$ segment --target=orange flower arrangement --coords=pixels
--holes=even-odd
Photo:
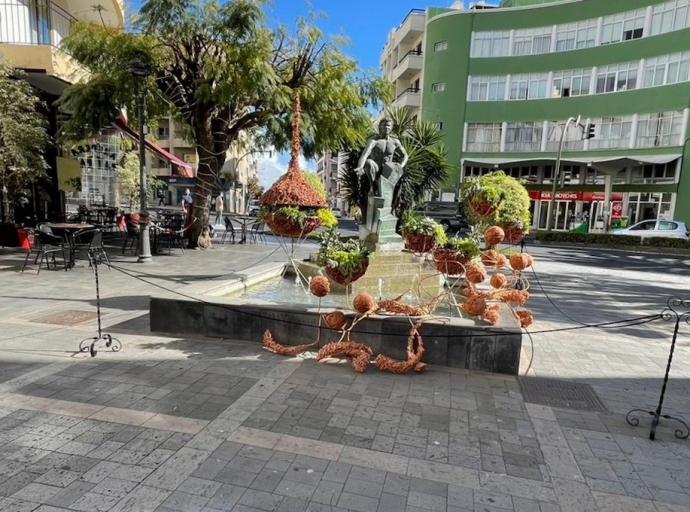
[[[326,296],[330,293],[330,282],[326,277],[322,276],[316,276],[311,279],[309,286],[310,291],[313,295],[319,298],[322,298]]]
[[[511,224],[504,227],[505,236],[505,240],[509,243],[514,245],[520,243],[526,234],[525,230],[516,224]]]
[[[510,264],[513,269],[517,271],[521,271],[527,268],[532,264],[533,260],[530,255],[523,253],[517,253],[510,256]]]
[[[465,311],[472,316],[482,316],[485,312],[487,308],[486,302],[484,298],[480,296],[471,296],[466,299],[462,306]]]
[[[326,323],[331,329],[338,330],[342,330],[346,327],[347,323],[347,318],[343,312],[337,310],[323,316]]]
[[[372,295],[366,292],[361,292],[354,297],[353,302],[353,306],[356,311],[361,314],[366,314],[374,312],[379,308],[376,301]]]
[[[476,284],[484,282],[486,278],[487,274],[485,267],[477,263],[471,263],[467,265],[465,270],[467,282],[468,281],[471,283]]]
[[[507,283],[507,279],[505,275],[501,273],[497,272],[492,275],[492,276],[490,280],[490,284],[493,288],[498,289],[499,289],[503,288],[506,284]]]
[[[505,265],[506,260],[504,256],[495,250],[485,250],[481,255],[481,260],[484,265],[488,267],[499,268]]]
[[[504,240],[505,236],[504,230],[498,226],[490,226],[485,230],[484,235],[485,240],[488,245],[493,246],[500,244]]]

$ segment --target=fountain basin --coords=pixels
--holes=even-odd
[[[324,325],[319,326],[319,309],[313,306],[294,304],[281,304],[249,298],[233,298],[202,295],[197,299],[152,297],[150,301],[150,331],[176,335],[193,335],[261,343],[265,331],[270,329],[276,342],[286,345],[294,345],[314,342],[318,338],[321,345],[339,339],[340,335]],[[426,350],[423,360],[430,364],[513,375],[518,374],[522,336],[510,312],[503,308],[498,325],[493,326],[472,319],[452,318],[448,322],[430,321],[420,328]],[[405,359],[410,323],[406,317],[375,315],[360,322],[352,332],[351,340],[369,345],[375,354],[381,353],[392,358]],[[333,308],[322,308],[321,313],[331,312]],[[346,311],[351,320],[356,314]]]

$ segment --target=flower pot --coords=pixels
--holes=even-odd
[[[293,220],[284,214],[267,212],[263,214],[263,219],[275,235],[293,238],[297,238],[304,237],[316,229],[321,225],[321,219],[317,216],[307,216],[303,226]]]
[[[454,249],[437,248],[433,250],[434,265],[438,272],[449,275],[460,275],[464,273],[465,269],[465,265],[471,261],[471,258]]]
[[[353,271],[350,275],[343,274],[338,267],[330,267],[326,266],[322,268],[328,276],[331,279],[338,284],[343,285],[348,285],[356,281],[365,275],[367,269],[370,261],[367,259],[362,262],[358,268]]]
[[[404,240],[407,248],[416,253],[428,253],[433,249],[436,244],[434,235],[414,233],[404,233]]]
[[[513,245],[520,243],[526,234],[524,229],[521,228],[517,225],[509,225],[504,227],[505,238],[503,239],[507,242]]]
[[[490,202],[484,199],[477,197],[472,197],[469,201],[470,207],[474,213],[480,217],[487,217],[493,214],[498,209],[498,204]]]

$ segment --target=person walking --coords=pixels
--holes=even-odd
[[[219,192],[215,200],[216,220],[215,225],[222,224],[223,218],[223,211],[224,205],[222,195],[223,194]]]

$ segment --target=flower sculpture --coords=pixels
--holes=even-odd
[[[302,238],[320,226],[325,218],[331,224],[335,220],[328,208],[327,200],[307,182],[299,168],[301,108],[299,96],[296,96],[294,102],[294,117],[292,127],[292,134],[291,157],[287,172],[276,181],[260,198],[260,216],[276,235],[294,238]]]

